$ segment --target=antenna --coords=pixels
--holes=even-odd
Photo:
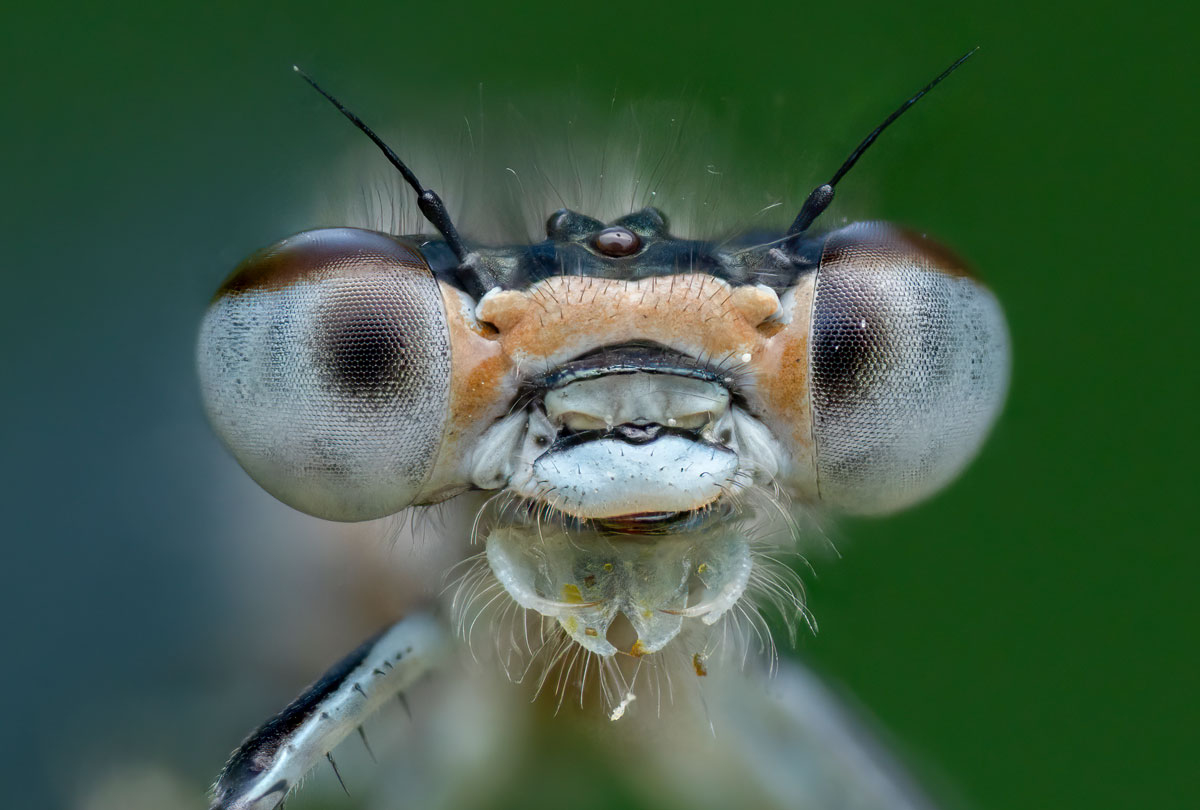
[[[787,237],[794,237],[804,233],[818,216],[827,208],[834,198],[834,187],[855,164],[867,149],[872,145],[882,132],[928,92],[958,68],[979,49],[978,45],[959,58],[939,75],[901,105],[863,140],[840,167],[829,182],[814,189],[807,198],[795,220],[787,232]]]
[[[456,229],[442,200],[432,189],[424,188],[415,175],[383,140],[360,119],[333,96],[322,88],[312,77],[299,67],[294,65],[293,69],[359,129],[371,139],[389,161],[401,174],[404,179],[418,194],[418,206],[423,215],[438,231],[460,262],[464,260],[468,253]]]

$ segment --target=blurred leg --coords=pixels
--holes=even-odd
[[[215,800],[212,810],[270,810],[280,804],[303,776],[388,699],[395,697],[438,662],[449,641],[443,626],[430,615],[416,614],[398,622],[348,655],[275,717],[267,721],[238,748],[221,773],[214,788]]]

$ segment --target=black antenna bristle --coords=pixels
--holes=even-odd
[[[392,165],[399,171],[406,182],[417,192],[419,209],[425,217],[438,231],[460,262],[464,260],[468,253],[457,231],[441,198],[431,189],[425,188],[411,170],[380,137],[357,116],[323,88],[308,74],[298,66],[293,65],[293,69],[352,123],[372,140]]]
[[[813,190],[807,198],[795,220],[787,233],[787,237],[795,237],[805,232],[812,223],[832,202],[836,185],[875,141],[881,133],[932,89],[951,74],[978,50],[978,45],[960,57],[940,74],[902,104],[894,111],[861,142],[835,173],[831,180]]]

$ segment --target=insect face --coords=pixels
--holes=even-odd
[[[490,568],[519,604],[555,618],[574,639],[596,654],[615,654],[607,632],[618,613],[633,623],[639,652],[656,652],[674,637],[687,616],[713,623],[741,597],[753,566],[745,522],[762,518],[762,494],[843,512],[882,513],[908,505],[943,487],[974,454],[999,409],[1006,383],[1007,351],[1003,317],[993,296],[943,249],[887,224],[862,224],[773,247],[710,244],[671,237],[663,214],[649,209],[610,225],[563,211],[551,218],[546,241],[523,248],[479,249],[454,267],[427,257],[416,239],[345,228],[303,232],[248,260],[217,294],[202,327],[200,367],[209,414],[240,462],[264,487],[298,509],[336,520],[368,519],[476,489],[505,495],[486,545]]]
[[[593,660],[612,719],[620,719],[635,696],[617,660],[683,660],[685,671],[704,678],[729,626],[748,619],[755,634],[769,639],[751,596],[774,603],[786,619],[807,618],[797,577],[777,557],[795,542],[795,514],[809,509],[874,515],[903,508],[938,491],[968,463],[986,436],[1006,393],[1009,357],[1004,317],[994,296],[949,252],[919,235],[882,223],[856,223],[822,235],[808,232],[844,174],[887,125],[964,60],[959,60],[870,134],[829,182],[814,190],[785,235],[715,242],[677,237],[662,211],[648,207],[607,223],[566,209],[549,216],[545,238],[532,244],[467,247],[439,200],[353,113],[328,98],[374,141],[417,193],[420,209],[442,238],[347,228],[321,228],[290,237],[246,260],[219,290],[203,319],[197,357],[206,409],[217,432],[250,475],[279,499],[312,515],[342,521],[367,520],[476,491],[491,494],[477,517],[475,535],[485,546],[461,578],[452,607],[466,636],[481,614],[502,599],[497,618],[531,615],[548,668]],[[427,614],[404,620],[351,655],[241,746],[217,785],[218,808],[272,807],[385,696],[405,688],[441,655],[440,621]]]

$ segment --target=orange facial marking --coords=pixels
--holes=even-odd
[[[734,288],[731,294],[731,302],[742,314],[747,321],[757,327],[769,318],[777,314],[780,308],[780,303],[778,297],[773,291],[757,286],[742,285]]]
[[[496,326],[506,354],[518,363],[528,363],[547,368],[596,348],[634,340],[651,341],[694,356],[721,361],[760,351],[764,337],[734,302],[734,289],[724,281],[705,274],[684,274],[628,281],[587,277],[559,276],[539,282],[528,292],[506,291],[490,295],[479,305],[479,318]],[[742,301],[755,315],[768,307],[759,295]]]
[[[506,384],[511,363],[499,343],[487,337],[486,324],[478,324],[469,310],[469,302],[461,298],[456,291],[443,285],[443,298],[446,304],[452,349],[452,387],[450,399],[451,421],[462,426],[478,420],[497,408],[497,402],[508,392]]]
[[[449,285],[440,284],[450,337],[451,353],[450,392],[448,402],[449,417],[437,466],[431,478],[433,482],[462,479],[457,471],[484,430],[505,414],[517,391],[517,382],[512,363],[496,340],[491,338],[496,332],[490,325],[478,323],[473,314],[473,302]]]
[[[684,274],[633,280],[562,276],[542,280],[526,291],[497,290],[484,297],[476,308],[458,291],[443,285],[453,350],[450,419],[444,455],[447,471],[467,454],[475,437],[508,412],[522,378],[541,373],[597,348],[635,341],[652,342],[732,370],[753,415],[762,420],[785,445],[801,471],[812,466],[811,410],[808,386],[808,336],[814,276],[803,276],[785,304],[767,287],[735,286],[707,274]],[[797,481],[802,491],[808,481]]]
[[[757,382],[755,399],[760,403],[758,415],[777,437],[784,442],[800,470],[811,469],[813,454],[809,381],[809,338],[815,274],[800,277],[791,295],[789,323],[768,340],[759,366],[761,372]],[[794,482],[803,485],[808,482]]]

